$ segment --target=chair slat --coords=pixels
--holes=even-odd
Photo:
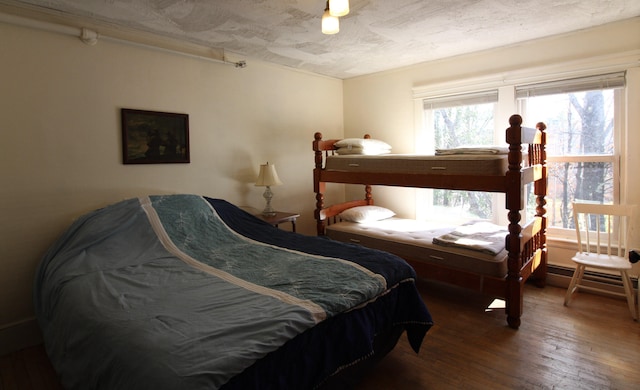
[[[610,205],[574,202],[573,207],[573,215],[578,245],[578,251],[572,260],[577,264],[565,297],[565,306],[569,303],[574,292],[580,289],[603,292],[608,291],[590,284],[583,284],[583,278],[587,281],[594,278],[584,273],[587,267],[611,271],[619,271],[624,292],[620,294],[626,297],[631,314],[634,319],[638,318],[633,295],[633,288],[627,271],[631,268],[627,258],[628,243],[631,221],[635,206],[621,205]]]

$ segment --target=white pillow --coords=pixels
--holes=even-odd
[[[389,218],[394,216],[396,214],[394,212],[388,209],[382,207],[370,205],[368,206],[359,206],[348,209],[340,213],[339,215],[342,220],[353,222],[369,222],[376,221]]]
[[[339,141],[334,144],[336,148],[355,148],[368,149],[387,150],[391,150],[392,147],[388,144],[380,140],[373,139],[357,138],[347,138]]]

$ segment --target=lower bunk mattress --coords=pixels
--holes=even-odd
[[[434,244],[433,240],[443,236],[455,229],[457,226],[444,226],[438,223],[399,218],[394,217],[378,221],[362,223],[348,222],[344,221],[329,225],[326,229],[326,236],[338,241],[356,243],[367,247],[390,252],[405,259],[420,261],[478,274],[499,278],[505,277],[508,270],[507,260],[508,252],[503,248],[495,254],[487,253],[477,250]]]

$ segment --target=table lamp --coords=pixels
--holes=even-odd
[[[255,186],[262,186],[266,187],[265,191],[263,195],[266,201],[266,205],[262,213],[263,215],[268,216],[273,216],[276,214],[271,205],[271,201],[273,194],[270,188],[272,186],[284,184],[280,180],[277,174],[274,164],[270,164],[268,163],[260,165],[260,170]]]

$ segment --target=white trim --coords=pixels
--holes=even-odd
[[[474,92],[498,88],[506,85],[527,84],[538,82],[590,76],[595,74],[612,73],[635,67],[640,67],[640,49],[609,55],[587,58],[579,60],[505,72],[491,75],[412,87],[413,99],[419,99],[432,98],[468,92]]]
[[[615,163],[618,157],[612,154],[608,155],[594,155],[586,154],[584,155],[574,155],[552,156],[547,156],[547,162],[559,163],[560,162],[568,162],[572,163],[583,162],[596,162]]]

